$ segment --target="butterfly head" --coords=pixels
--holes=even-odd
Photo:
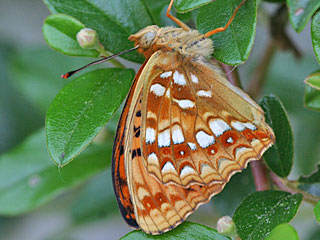
[[[134,42],[135,46],[139,46],[138,51],[143,54],[148,58],[155,52],[161,49],[165,51],[176,52],[186,56],[196,57],[201,56],[209,57],[213,51],[213,44],[211,39],[205,37],[196,30],[190,30],[188,31],[181,28],[171,27],[166,27],[160,28],[156,25],[152,25],[145,28],[134,34],[129,37],[129,40]]]
[[[155,42],[157,38],[158,33],[160,29],[159,27],[155,25],[151,25],[130,36],[129,39],[130,41],[134,41],[135,42],[135,46],[139,45],[139,47],[138,51],[142,53],[143,53],[152,47],[152,46]]]

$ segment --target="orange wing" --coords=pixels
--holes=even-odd
[[[259,106],[240,90],[229,83],[222,75],[217,68],[202,58],[192,59],[173,52],[164,52],[160,50],[152,55],[146,65],[140,71],[139,76],[130,92],[120,124],[115,145],[115,160],[119,160],[114,169],[115,188],[117,195],[122,194],[119,201],[120,208],[126,220],[134,220],[145,232],[153,234],[160,234],[173,228],[183,221],[202,204],[208,202],[212,196],[220,192],[233,174],[240,171],[247,166],[248,162],[259,159],[267,148],[271,146],[274,140],[274,135],[271,128],[265,123],[263,113]],[[131,213],[133,209],[134,215],[129,218],[124,214]],[[124,186],[119,186],[122,179],[126,180]]]

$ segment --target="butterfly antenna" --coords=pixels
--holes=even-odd
[[[229,71],[225,74],[228,75],[234,71],[237,67],[238,66],[233,66],[233,68]]]
[[[230,18],[227,23],[224,27],[217,28],[210,31],[204,34],[205,39],[206,38],[211,36],[217,33],[225,31],[227,29],[234,19],[237,13],[240,8],[247,0],[243,0],[238,6],[233,13],[233,14]]]
[[[61,75],[62,78],[66,79],[70,77],[76,73],[82,71],[82,70],[91,66],[105,62],[110,60],[116,57],[121,55],[135,50],[139,48],[139,45],[136,46],[136,47],[129,49],[123,51],[113,55],[100,59],[99,59],[88,64],[82,67],[77,69]]]

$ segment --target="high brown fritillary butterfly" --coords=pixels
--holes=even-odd
[[[182,222],[201,205],[207,202],[224,188],[231,176],[245,168],[250,161],[260,159],[263,153],[273,144],[275,137],[271,128],[265,123],[263,110],[244,92],[227,81],[219,67],[208,60],[213,51],[213,42],[208,37],[218,32],[224,31],[231,23],[237,12],[246,0],[239,5],[226,25],[202,35],[197,30],[193,30],[169,13],[174,0],[171,0],[166,15],[182,28],[149,26],[130,36],[129,40],[134,41],[136,49],[145,56],[146,60],[138,72],[132,85],[120,119],[114,144],[112,171],[114,188],[120,210],[125,221],[133,228],[140,228],[145,232],[151,234],[161,234],[174,228]],[[67,73],[64,77],[71,76]]]

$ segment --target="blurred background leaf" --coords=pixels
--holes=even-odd
[[[317,9],[320,7],[320,2],[317,0],[307,0],[301,1],[291,0],[287,0],[287,4],[289,12],[289,18],[292,26],[297,32],[301,32]]]
[[[34,208],[52,199],[64,191],[82,182],[91,176],[105,169],[107,164],[111,163],[112,140],[106,145],[92,145],[80,155],[75,163],[67,167],[59,169],[52,163],[48,156],[45,143],[45,134],[43,129],[26,139],[23,143],[0,157],[0,214],[11,215],[21,214]]]

